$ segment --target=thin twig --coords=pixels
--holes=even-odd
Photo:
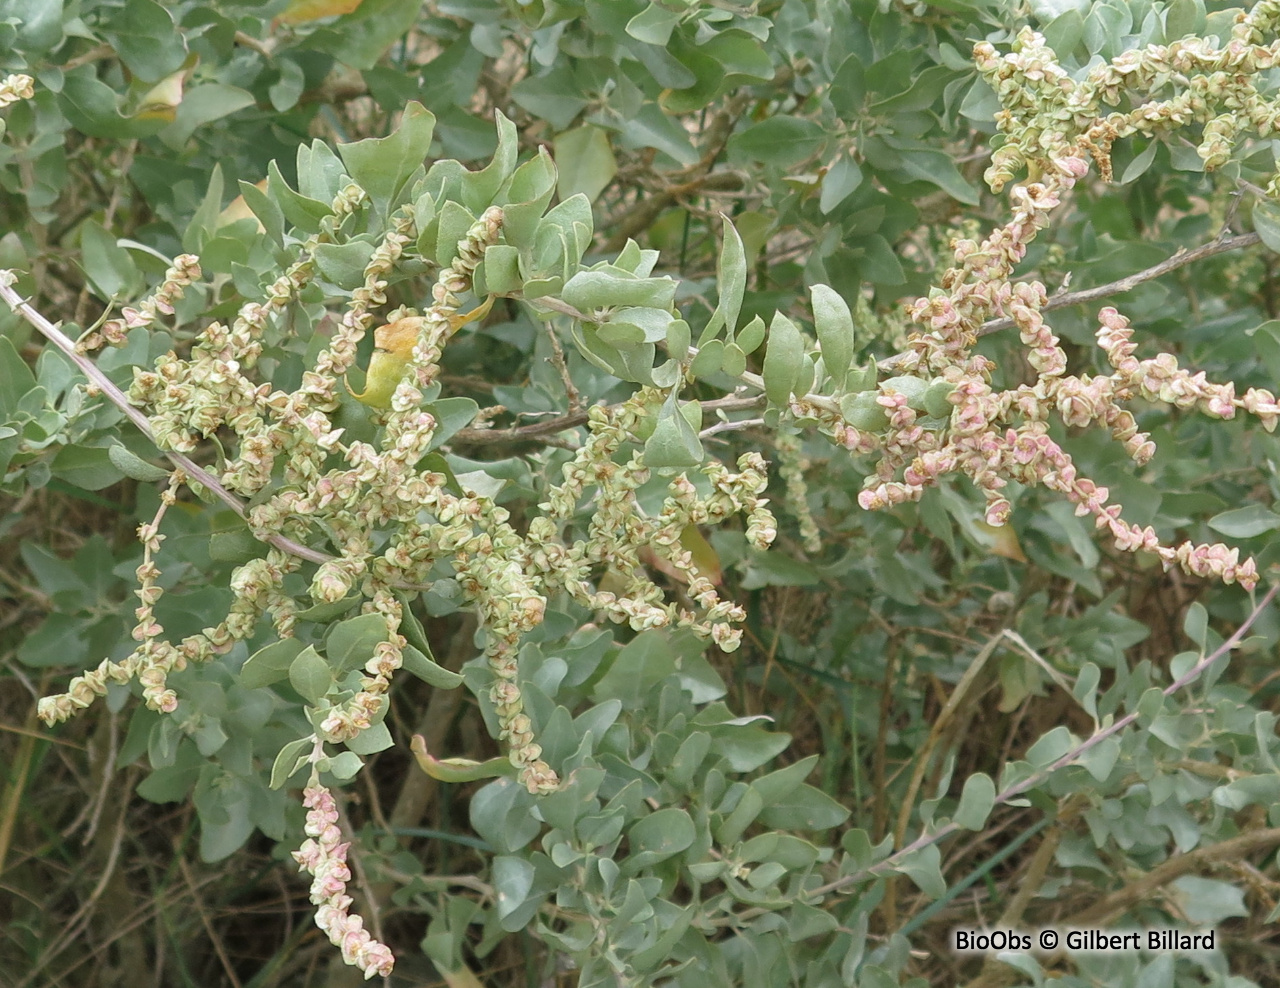
[[[1002,636],[1014,643],[1028,657],[1046,673],[1055,684],[1069,696],[1072,696],[1083,709],[1083,705],[1079,699],[1075,698],[1072,685],[1063,674],[1054,668],[1027,643],[1023,637],[1012,629],[1005,629]]]
[[[115,773],[119,740],[118,723],[118,714],[110,711],[107,718],[105,730],[109,739],[107,750],[101,761],[101,776],[98,791],[91,805],[86,831],[81,842],[83,846],[88,846],[94,837],[101,821],[101,816],[105,808]],[[63,834],[70,834],[69,828]]]
[[[576,321],[585,323],[595,321],[589,316],[570,304],[554,297],[544,296],[533,299],[525,299],[529,304],[546,309],[568,316]]]
[[[102,43],[70,59],[61,66],[63,72],[69,72],[83,65],[99,60],[113,56],[116,52],[110,44]]]
[[[589,421],[587,411],[581,410],[574,413],[548,418],[536,423],[504,429],[479,429],[469,428],[460,430],[451,438],[451,443],[462,443],[474,445],[492,445],[533,441],[549,443],[548,437],[579,426]],[[733,395],[724,398],[705,401],[701,403],[704,411],[742,411],[758,408],[764,401],[764,395],[752,396]]]
[[[123,919],[118,927],[76,960],[46,980],[46,985],[60,985],[68,983],[68,976],[81,966],[94,960],[100,960],[116,942],[146,923],[163,917],[166,911],[171,911],[192,893],[190,889],[174,892],[163,890],[144,906],[138,908]],[[198,887],[202,888],[224,877],[220,871],[201,879]],[[163,970],[162,956],[157,956],[157,974]],[[163,948],[163,939],[156,938],[157,955]]]
[[[721,433],[740,430],[764,425],[765,420],[761,418],[752,418],[736,421],[722,421],[699,432],[699,438],[706,438]]]
[[[0,873],[3,873],[15,830],[17,820],[27,786],[35,751],[35,739],[39,736],[34,730],[26,730],[11,763],[10,775],[0,799]],[[34,707],[28,715],[28,724],[34,726],[36,722]]]
[[[26,988],[40,972],[62,953],[74,941],[81,936],[108,885],[115,874],[126,832],[126,821],[129,804],[127,800],[122,800],[114,835],[98,882],[73,915],[64,925],[62,933],[41,954],[17,988]],[[131,791],[132,779],[127,787]]]
[[[737,172],[713,172],[714,165],[723,152],[738,121],[750,104],[752,98],[747,93],[738,93],[729,100],[700,135],[704,140],[705,148],[699,160],[679,171],[658,176],[661,183],[657,188],[647,190],[634,204],[612,218],[608,226],[615,231],[605,242],[604,249],[608,254],[621,250],[629,239],[647,229],[661,212],[691,194],[721,189],[740,191],[746,187],[746,176]]]
[[[1253,246],[1262,241],[1258,233],[1248,233],[1230,237],[1220,237],[1191,250],[1182,247],[1172,255],[1156,265],[1115,281],[1092,288],[1050,296],[1042,311],[1048,311],[1093,301],[1129,291],[1141,284],[1200,260],[1226,252]],[[1010,328],[1015,324],[1012,318],[1005,317],[985,321],[978,333],[983,336]]]
[[[1072,916],[1060,925],[1067,926],[1081,926],[1101,922],[1140,901],[1151,892],[1200,867],[1214,863],[1237,860],[1250,853],[1269,849],[1280,844],[1280,827],[1246,832],[1228,840],[1204,846],[1170,859],[1140,878]]]
[[[723,398],[709,400],[701,402],[701,406],[704,411],[714,411],[721,410],[726,412],[737,411],[744,411],[758,408],[763,405],[765,400],[763,395],[746,396],[737,393]]]
[[[586,410],[555,417],[527,425],[501,429],[483,429],[465,428],[458,431],[451,439],[451,444],[492,445],[504,443],[536,441],[545,442],[557,433],[582,425],[589,419]]]
[[[1102,742],[1128,727],[1138,719],[1140,713],[1136,709],[1097,732],[1047,766],[998,793],[995,798],[995,805],[1004,804],[1043,782],[1054,772],[1073,763]],[[841,889],[893,870],[900,860],[939,841],[960,829],[956,823],[949,822],[932,833],[923,834],[910,844],[880,862],[808,892],[810,898]],[[1222,658],[1239,642],[1280,590],[1280,586],[1274,586],[1266,593],[1238,629],[1218,648],[1198,661],[1194,666],[1162,691],[1165,697],[1170,697],[1197,679],[1215,662]]]
[[[234,35],[234,42],[244,47],[254,50],[268,59],[273,58],[274,52],[273,38],[265,41],[254,37],[243,31],[236,31]]]
[[[917,757],[905,796],[902,801],[895,829],[895,846],[901,846],[904,840],[916,798],[932,760],[933,752],[951,726],[953,721],[964,704],[969,700],[972,689],[978,681],[989,660],[996,652],[1003,640],[1003,632],[991,636],[968,667],[937,716],[928,736]]]
[[[556,369],[562,381],[568,401],[568,408],[569,414],[575,414],[581,410],[581,398],[580,393],[573,381],[568,369],[565,354],[554,325],[548,322],[545,327],[554,355],[548,359]]]
[[[1227,237],[1231,231],[1232,226],[1241,204],[1243,197],[1247,191],[1252,191],[1265,197],[1266,191],[1253,186],[1249,182],[1242,181],[1240,186],[1230,197],[1227,209],[1220,228],[1219,239]]]
[[[109,378],[90,360],[77,351],[74,344],[65,334],[18,294],[12,287],[13,272],[0,270],[0,298],[23,317],[82,371],[97,389],[111,400],[153,445],[159,446],[147,418]],[[243,502],[224,487],[218,479],[186,456],[175,451],[160,450],[173,464],[210,491],[241,518],[245,520],[247,512]],[[308,561],[321,564],[335,557],[301,544],[282,535],[263,533],[261,540],[285,552]],[[430,589],[414,584],[404,584],[397,582],[395,586],[402,589],[419,590]]]
[[[386,876],[400,880],[404,884],[420,882],[430,886],[450,886],[465,887],[491,900],[495,899],[497,894],[495,888],[472,875],[434,875],[412,874],[384,865],[379,869]]]
[[[23,317],[81,370],[97,388],[110,399],[151,442],[159,447],[146,416],[130,402],[129,398],[89,359],[77,352],[74,344],[63,332],[23,299],[12,287],[12,272],[0,272],[0,298]],[[246,509],[241,500],[225,488],[217,478],[182,453],[160,450],[168,459],[209,490],[241,518],[246,518]],[[288,553],[316,563],[328,561],[330,556],[279,535],[268,535],[265,541]]]
[[[87,746],[82,744],[52,735],[44,731],[32,730],[8,724],[0,723],[0,730],[11,733],[49,743],[56,744],[82,751],[87,750]]]

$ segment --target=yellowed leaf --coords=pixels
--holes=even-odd
[[[366,373],[364,391],[356,394],[348,384],[348,389],[357,400],[373,408],[384,409],[389,407],[391,398],[404,375],[405,368],[424,321],[422,317],[407,317],[377,328],[374,333],[375,350]]]
[[[509,758],[497,757],[481,762],[461,757],[438,759],[427,750],[425,740],[422,735],[413,735],[410,747],[419,767],[430,777],[439,781],[458,783],[514,775],[516,771]]]
[[[988,543],[988,551],[992,554],[1020,562],[1028,562],[1027,558],[1023,552],[1016,534],[1011,525],[993,526],[982,520],[976,520],[974,524],[975,529],[984,536]]]
[[[376,347],[398,357],[402,360],[408,359],[424,322],[423,317],[407,317],[384,325],[375,330],[374,338]]]
[[[373,408],[388,408],[391,398],[404,374],[405,367],[417,342],[424,321],[424,317],[405,317],[377,328],[374,333],[375,348],[366,375],[364,393],[351,392],[356,399]],[[467,323],[484,317],[493,306],[494,296],[489,296],[486,301],[469,312],[450,315],[449,320],[451,332],[455,332]]]
[[[344,15],[355,11],[363,0],[293,0],[277,18],[278,23],[293,25],[329,17]]]
[[[140,99],[138,111],[134,115],[135,119],[171,121],[175,119],[177,107],[182,103],[187,68],[184,67],[161,80]]]
[[[485,317],[491,309],[496,296],[489,295],[483,303],[467,313],[455,314],[450,317],[451,330],[455,332],[468,323]]]
[[[723,579],[722,569],[718,555],[696,525],[689,524],[682,531],[680,541],[681,547],[691,553],[694,572],[715,584],[721,584]],[[684,582],[684,575],[666,559],[644,546],[640,551],[639,556],[646,565],[680,582]],[[601,589],[605,589],[602,581]]]
[[[219,215],[216,222],[216,228],[221,228],[244,219],[253,219],[257,224],[259,232],[263,231],[263,226],[241,195],[236,197]],[[268,184],[267,180],[263,179],[255,185],[260,190],[265,192]]]

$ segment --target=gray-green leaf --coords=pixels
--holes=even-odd
[[[965,829],[975,831],[982,829],[994,805],[996,793],[995,783],[990,776],[984,773],[976,773],[967,777],[959,803],[953,817],[955,824]]]
[[[302,697],[312,703],[318,702],[328,691],[333,684],[333,675],[328,665],[313,647],[309,646],[298,655],[289,666],[288,674],[291,685]]]
[[[804,360],[804,341],[799,329],[788,317],[779,312],[774,317],[770,326],[762,373],[767,398],[771,404],[786,407],[801,374]]]
[[[818,284],[810,288],[816,330],[826,370],[833,380],[837,388],[841,387],[852,361],[855,348],[854,325],[851,312],[847,304],[839,294],[828,286]]]

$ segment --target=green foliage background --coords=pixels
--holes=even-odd
[[[439,783],[413,765],[408,738],[422,733],[433,755],[497,756],[472,617],[447,576],[413,606],[438,663],[465,676],[470,693],[398,678],[385,722],[389,740],[346,788],[361,908],[401,958],[392,984],[579,985],[1276,984],[1280,837],[1275,608],[1266,608],[1229,662],[1164,703],[1151,694],[1222,643],[1253,610],[1249,594],[1185,577],[1102,544],[1068,504],[1037,488],[1019,492],[1009,528],[993,532],[970,485],[952,482],[890,512],[863,512],[855,499],[869,464],[777,415],[703,436],[706,453],[729,464],[748,449],[766,455],[781,538],[768,553],[749,548],[739,522],[693,534],[700,563],[747,612],[744,647],[727,655],[686,633],[613,627],[570,603],[554,604],[521,649],[521,680],[539,740],[553,765],[580,769],[576,787],[538,799],[510,781]],[[660,253],[654,273],[678,279],[675,305],[698,341],[726,285],[716,274],[727,215],[744,243],[741,325],[781,310],[812,332],[808,287],[829,284],[854,309],[854,362],[890,358],[906,341],[900,300],[926,294],[949,262],[948,241],[1003,222],[1008,202],[982,186],[999,105],[969,59],[975,40],[1006,46],[1024,24],[1041,29],[1069,69],[1187,34],[1225,34],[1234,12],[1199,0],[891,3],[716,0],[365,0],[346,13],[315,3],[0,0],[0,61],[36,79],[35,98],[11,106],[0,156],[0,266],[20,271],[19,291],[71,336],[154,287],[178,252],[197,252],[205,273],[162,331],[136,331],[96,362],[119,385],[214,318],[229,319],[278,275],[286,232],[315,232],[343,171],[327,148],[393,133],[411,100],[435,115],[428,156],[482,168],[500,148],[495,110],[514,121],[520,162],[552,152],[558,201],[591,202],[586,263],[616,258],[631,239]],[[34,719],[35,701],[86,668],[130,652],[137,525],[155,514],[158,485],[128,478],[116,445],[154,462],[158,452],[15,314],[0,312],[0,463],[4,490],[0,691],[0,981],[17,985],[336,985],[353,974],[313,927],[304,885],[286,855],[302,838],[297,794],[268,785],[277,751],[309,731],[299,684],[243,681],[241,664],[275,640],[268,627],[217,661],[172,677],[184,704],[162,717],[116,687],[102,708],[50,732]],[[1106,285],[1219,235],[1257,227],[1264,244],[1218,253],[1116,296],[1148,353],[1166,349],[1213,379],[1272,388],[1280,374],[1279,212],[1261,193],[1276,168],[1274,141],[1243,141],[1228,166],[1207,175],[1192,145],[1178,139],[1118,143],[1114,182],[1084,181],[1019,269],[1055,288]],[[559,479],[583,417],[554,432],[513,431],[633,392],[560,325],[556,339],[521,304],[503,299],[446,349],[438,414],[454,409],[447,465],[522,518]],[[1173,538],[1228,539],[1274,564],[1277,441],[1252,421],[1219,422],[1154,404],[1139,416],[1161,451],[1138,471],[1106,435],[1061,433],[1082,471],[1107,484],[1131,520]],[[254,551],[245,528],[221,506],[186,497],[165,517],[160,614],[169,635],[192,634],[227,613],[231,569]],[[1093,954],[984,963],[946,950],[954,926],[1216,926],[1220,947],[1207,955]],[[331,252],[326,290],[269,355],[277,385],[293,388],[323,342],[325,309],[358,285],[368,249]],[[717,339],[685,398],[721,399],[766,351]],[[1059,309],[1051,319],[1074,363],[1100,367],[1094,303]],[[1006,383],[1028,374],[1017,337],[1004,331],[980,343]],[[1052,773],[1043,772],[1103,724],[1138,708],[1138,723]],[[422,268],[388,290],[395,303],[420,304],[431,284]],[[960,834],[875,866],[950,819]],[[304,614],[307,640],[319,641],[350,614]],[[1023,797],[994,805],[997,788],[1034,777]],[[382,160],[364,183],[409,178]],[[473,428],[476,409],[499,406],[489,433]],[[576,401],[554,362],[561,347]]]

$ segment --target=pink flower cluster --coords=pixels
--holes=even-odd
[[[1233,418],[1238,407],[1258,417],[1268,432],[1274,431],[1280,418],[1280,406],[1272,393],[1263,389],[1250,388],[1243,397],[1236,398],[1234,383],[1216,384],[1207,381],[1203,371],[1193,374],[1179,366],[1173,354],[1162,353],[1149,360],[1138,360],[1134,355],[1137,347],[1131,342],[1132,330],[1127,319],[1112,307],[1105,307],[1099,315],[1102,325],[1097,334],[1099,345],[1106,353],[1122,384],[1152,401],[1160,401],[1182,407],[1198,407],[1205,415],[1225,419]]]
[[[174,304],[184,297],[185,289],[201,277],[201,270],[197,256],[190,254],[179,254],[166,272],[165,280],[155,294],[142,300],[136,308],[127,306],[121,310],[121,318],[107,321],[102,327],[101,334],[93,333],[80,342],[79,349],[84,352],[94,349],[106,342],[114,346],[120,346],[127,342],[129,329],[150,328],[160,315],[174,315]]]
[[[1177,565],[1190,573],[1252,588],[1259,580],[1255,563],[1222,544],[1162,546],[1154,529],[1123,522],[1119,505],[1108,503],[1109,490],[1079,473],[1069,454],[1049,435],[1048,419],[1053,412],[1069,427],[1105,426],[1137,465],[1147,463],[1156,448],[1121,402],[1137,396],[1229,420],[1239,408],[1258,417],[1269,432],[1280,422],[1280,404],[1271,392],[1253,388],[1237,399],[1234,384],[1215,384],[1182,368],[1172,353],[1139,360],[1128,321],[1111,306],[1100,310],[1097,340],[1115,371],[1109,375],[1068,375],[1066,355],[1042,314],[1049,296],[1040,282],[1011,282],[1013,270],[1061,197],[1088,170],[1084,159],[1076,152],[1053,159],[1042,181],[1013,188],[1014,217],[980,244],[964,239],[954,242],[956,264],[943,277],[943,286],[907,307],[920,329],[911,337],[912,354],[901,366],[920,380],[920,388],[951,384],[947,400],[952,407],[944,426],[924,428],[917,413],[922,403],[900,390],[908,382],[899,378],[880,384],[876,400],[887,420],[885,429],[862,433],[847,422],[828,423],[832,434],[848,448],[880,455],[857,500],[862,508],[873,511],[914,500],[946,473],[964,472],[985,495],[987,524],[1004,525],[1013,508],[1003,492],[1009,480],[1046,487],[1064,495],[1123,551],[1157,553],[1166,567]],[[971,351],[983,320],[995,313],[1007,314],[1018,328],[1035,381],[1003,392],[991,388],[991,362]]]
[[[350,843],[341,843],[341,832],[337,824],[338,814],[333,794],[325,786],[314,785],[304,790],[304,805],[309,809],[304,831],[309,837],[293,856],[302,869],[313,875],[310,898],[317,907],[316,924],[341,951],[345,962],[361,969],[367,980],[375,975],[389,976],[394,966],[394,957],[387,946],[373,939],[363,927],[363,919],[348,912],[352,899],[346,892],[346,885],[352,876],[345,857]]]

